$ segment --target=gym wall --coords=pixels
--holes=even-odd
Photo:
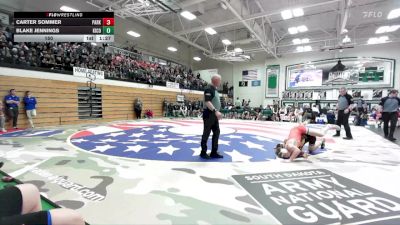
[[[76,80],[82,80],[82,82],[77,82],[36,78],[23,77],[13,74],[12,76],[4,75],[4,70],[8,71],[13,69],[8,69],[0,68],[0,98],[3,101],[9,90],[13,88],[17,90],[17,95],[22,99],[26,91],[31,91],[38,101],[37,108],[37,116],[34,122],[36,127],[66,125],[71,124],[94,123],[119,120],[129,120],[134,119],[133,105],[135,98],[141,98],[143,105],[143,109],[142,116],[146,109],[152,109],[156,118],[162,116],[162,102],[166,99],[170,102],[176,102],[176,94],[184,94],[186,99],[193,100],[202,99],[202,92],[195,91],[188,93],[182,93],[178,90],[156,90],[156,88],[141,88],[127,87],[115,85],[97,84],[97,87],[102,89],[102,103],[103,117],[100,119],[78,119],[78,87],[86,87],[86,82],[81,78],[76,78]],[[29,126],[23,104],[21,102],[19,111],[18,128],[25,128]],[[70,75],[53,74],[53,76],[58,78],[66,75],[69,80],[75,78]],[[128,82],[112,81],[114,83],[126,83]],[[10,128],[10,123],[8,122],[6,128]],[[101,83],[108,83],[106,79]],[[40,73],[35,71],[30,73]]]

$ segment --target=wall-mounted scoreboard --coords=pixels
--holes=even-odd
[[[107,42],[114,42],[114,12],[14,12],[14,42]]]

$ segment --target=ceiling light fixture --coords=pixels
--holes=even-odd
[[[294,17],[299,17],[304,15],[304,12],[302,8],[295,8],[297,9],[293,9],[292,12]]]
[[[244,51],[240,48],[236,48],[235,47],[234,52],[238,52],[239,53]]]
[[[309,38],[305,38],[301,39],[297,38],[295,39],[292,40],[292,41],[294,45],[305,44],[309,43],[310,39],[309,41]]]
[[[385,42],[389,39],[388,36],[380,36],[382,37],[378,37],[380,38],[378,39],[380,43],[384,43]]]
[[[227,39],[223,39],[222,42],[224,45],[231,45],[231,41]]]
[[[193,20],[197,18],[196,15],[195,15],[188,11],[182,11],[180,14],[181,16],[189,20]]]
[[[293,17],[292,12],[291,10],[285,10],[281,12],[281,15],[284,20],[291,19]]]
[[[297,28],[298,32],[304,32],[308,31],[308,28],[304,25],[299,26]]]
[[[297,8],[292,10],[290,9],[289,9],[281,11],[281,16],[283,19],[284,20],[290,19],[294,17],[299,17],[304,15],[304,12],[302,8]]]
[[[292,27],[288,28],[289,35],[290,34],[297,34],[298,33],[298,29],[295,27]]]
[[[400,8],[396,8],[398,9],[394,9],[390,11],[387,17],[388,20],[393,19],[400,17]]]
[[[369,45],[376,44],[380,44],[384,43],[389,40],[388,36],[382,36],[380,37],[373,37],[368,39],[367,44],[371,44]]]
[[[303,38],[302,40],[301,38],[301,43],[304,44],[309,43],[310,39],[309,41],[309,38]]]
[[[351,42],[351,38],[350,37],[349,38],[347,34],[344,39],[343,37],[342,43],[347,43]]]
[[[209,27],[205,28],[205,30],[208,34],[213,35],[217,33],[213,28]]]
[[[308,31],[308,30],[307,26],[303,25],[300,26],[287,28],[289,29],[288,30],[289,34],[295,34],[304,32]]]
[[[196,56],[197,57],[193,57],[194,60],[197,61],[201,61],[201,58]]]
[[[298,46],[296,49],[297,52],[305,52],[312,51],[312,47],[309,45],[305,46]]]
[[[400,27],[400,25],[394,25],[390,26],[387,30],[387,32],[392,32],[397,31]]]
[[[302,41],[300,39],[296,38],[297,39],[293,39],[292,41],[294,45],[297,45],[302,43]]]
[[[304,51],[304,47],[303,46],[299,46],[296,48],[297,52],[303,52]]]
[[[393,32],[399,29],[400,27],[400,25],[393,25],[391,26],[384,26],[378,27],[378,28],[375,33],[378,34],[390,32]]]
[[[148,7],[149,5],[150,7],[150,5],[149,1],[145,0],[139,0],[137,1],[143,4]]]
[[[68,6],[63,5],[63,6],[60,7],[60,10],[66,12],[79,12],[79,10],[72,8]]]
[[[312,51],[312,47],[309,45],[305,46],[304,45],[304,50],[305,52],[310,51]]]
[[[169,51],[175,52],[178,50],[174,47],[171,46],[167,48]]]
[[[134,37],[138,37],[142,36],[138,33],[131,30],[127,32],[127,34],[132,36]]]

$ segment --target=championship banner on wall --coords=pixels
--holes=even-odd
[[[166,83],[166,87],[170,88],[179,89],[180,87],[179,88],[179,83],[171,82],[167,81]]]
[[[266,69],[266,97],[279,97],[279,90],[278,86],[279,84],[278,80],[280,72],[280,66],[278,65],[268,65]]]
[[[400,224],[400,199],[396,197],[336,174],[324,169],[314,169],[310,170],[306,170],[266,173],[241,175],[234,175],[233,178],[262,206],[267,210],[282,224],[310,225],[325,224]]]
[[[105,79],[104,75],[104,71],[96,70],[85,68],[77,67],[73,67],[73,76],[84,77],[88,78],[92,80],[101,79]],[[92,79],[93,78],[95,79]]]
[[[352,85],[356,88],[365,87],[393,87],[394,67],[394,60],[390,59],[370,57],[366,58],[360,57],[348,57],[350,58],[334,59],[330,59],[298,64],[290,65],[286,67],[286,88],[308,88],[323,87],[332,88],[332,86]]]

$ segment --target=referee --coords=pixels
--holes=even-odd
[[[391,90],[389,96],[382,98],[380,103],[382,114],[382,118],[384,122],[384,132],[385,138],[386,138],[391,141],[396,141],[396,138],[393,137],[395,129],[397,125],[398,117],[398,111],[400,103],[400,99],[398,96],[398,91],[396,90]],[[390,122],[390,130],[389,132],[388,126],[389,120]]]
[[[223,158],[223,156],[218,153],[218,141],[220,133],[219,121],[222,117],[222,115],[219,111],[221,107],[220,97],[217,89],[220,85],[221,81],[221,76],[217,74],[212,76],[211,81],[212,84],[207,87],[204,92],[204,102],[203,119],[204,125],[202,138],[201,143],[201,152],[200,157],[204,159],[217,158]],[[211,131],[213,132],[212,141],[212,145],[211,154],[207,156],[207,142]]]
[[[346,137],[343,137],[343,139],[349,140],[353,139],[348,121],[349,119],[350,113],[352,110],[353,103],[352,96],[348,94],[346,88],[342,87],[339,91],[340,94],[338,98],[337,106],[338,112],[338,116],[336,124],[340,127],[343,125],[346,132]],[[340,135],[340,130],[333,136],[335,137],[339,137]]]

